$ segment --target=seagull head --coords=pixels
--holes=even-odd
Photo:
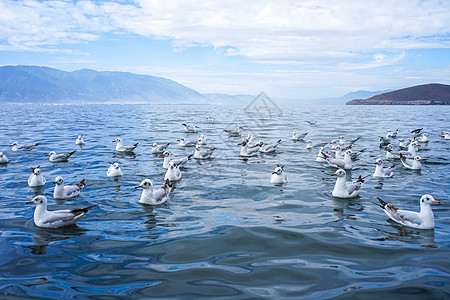
[[[56,176],[54,183],[57,185],[62,185],[64,182],[63,178],[59,176],[57,178]]]
[[[32,172],[34,175],[38,175],[41,174],[40,165],[38,167],[34,168],[32,166]]]
[[[346,176],[346,174],[345,170],[341,169],[339,169],[334,173],[330,175],[333,176],[342,177]]]
[[[381,158],[378,158],[374,163],[374,164],[381,165],[382,165],[383,162]]]
[[[152,183],[150,179],[144,179],[139,185],[134,188],[139,188],[148,189],[152,188]]]
[[[46,197],[42,195],[39,195],[35,197],[30,201],[26,202],[28,204],[45,205],[46,205],[47,201]]]
[[[56,155],[55,151],[52,151],[50,152],[45,156],[49,156]]]
[[[116,139],[112,141],[114,142],[122,142],[122,139],[120,138],[116,138]]]
[[[422,196],[420,200],[421,204],[423,203],[425,204],[429,204],[427,205],[434,203],[438,204],[440,203],[439,201],[434,199],[431,195],[427,194],[426,194]]]
[[[12,142],[14,143],[10,144],[10,146],[17,146],[19,144],[16,142]]]
[[[162,157],[166,157],[170,156],[170,152],[168,151],[164,151],[161,155]]]

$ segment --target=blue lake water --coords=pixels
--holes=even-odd
[[[198,105],[130,105],[0,105],[0,151],[5,152],[11,162],[0,167],[0,295],[13,297],[82,298],[124,299],[162,297],[184,299],[220,297],[224,298],[315,299],[349,297],[362,299],[373,298],[442,299],[450,297],[450,219],[449,215],[450,167],[450,142],[438,137],[441,130],[450,130],[450,106],[268,106],[234,107]],[[385,156],[377,141],[389,129],[399,129],[399,137],[410,138],[408,130],[421,127],[430,135],[430,143],[421,146],[420,155],[425,159],[420,173],[404,169],[399,162],[393,178],[381,180],[368,177],[358,198],[344,200],[331,197],[335,178],[330,176],[336,170],[315,160],[317,150],[309,151],[303,143],[291,141],[292,131],[309,133],[307,138],[315,143],[331,141],[341,135],[350,138],[361,136],[354,149],[368,148],[359,158],[349,176],[372,175],[376,158]],[[168,148],[176,158],[192,154],[192,148],[180,148],[176,142],[178,138],[196,139],[200,133],[205,135],[210,146],[217,147],[213,160],[188,162],[166,205],[154,207],[138,204],[141,190],[135,188],[143,179],[150,178],[157,187],[163,183],[162,157],[150,153],[152,143],[173,142]],[[419,230],[400,226],[392,222],[374,202],[379,197],[400,207],[418,211],[420,197],[428,192],[442,203],[433,207],[436,224],[435,230]],[[37,228],[33,222],[34,205],[24,204],[38,193],[48,197],[49,210],[75,208],[99,204],[74,226],[58,229]],[[283,140],[278,153],[243,159],[239,155],[239,138],[229,138],[222,130],[244,125],[243,136],[250,132],[263,141]],[[65,201],[53,199],[53,179],[61,175],[69,185],[85,178],[87,184],[79,197]],[[38,164],[48,182],[41,190],[28,188],[27,178]],[[268,180],[277,163],[284,165],[289,180],[285,186],[272,186]],[[134,156],[116,154],[112,141],[120,136],[126,145],[141,142]],[[51,151],[67,152],[78,149],[68,163],[50,163],[46,154]],[[22,143],[43,142],[31,152],[12,152],[8,145],[15,141]],[[110,162],[118,161],[125,174],[117,180],[105,177]],[[199,134],[185,134],[182,122],[200,126]],[[74,142],[79,133],[85,135],[86,147],[77,149]],[[317,126],[310,126],[305,120],[317,120]],[[210,116],[215,118],[214,124],[205,119]]]

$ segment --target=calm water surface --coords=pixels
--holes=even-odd
[[[373,298],[442,299],[450,297],[450,220],[449,216],[450,142],[438,137],[441,130],[450,130],[450,107],[386,106],[294,106],[270,110],[220,106],[170,105],[0,105],[0,150],[6,153],[12,163],[0,167],[0,294],[4,297],[81,298],[124,299],[162,297],[183,299],[202,298],[302,298],[315,299],[347,297],[363,299]],[[341,135],[351,138],[362,135],[354,150],[367,149],[356,163],[350,177],[373,174],[375,159],[385,155],[378,147],[378,138],[388,130],[400,129],[399,137],[409,138],[408,130],[421,127],[430,134],[430,143],[421,146],[420,155],[425,159],[421,173],[404,170],[399,163],[393,179],[380,180],[368,177],[358,198],[348,200],[331,197],[334,168],[315,162],[316,150],[308,151],[303,142],[294,142],[290,139],[292,131],[309,132],[308,138],[316,143],[329,141]],[[159,187],[163,181],[162,157],[150,153],[151,144],[172,142],[169,149],[176,158],[192,153],[192,148],[180,148],[176,142],[178,138],[196,139],[201,132],[216,149],[214,160],[189,161],[167,204],[155,207],[138,204],[141,190],[133,188],[148,177]],[[398,206],[417,211],[420,195],[431,193],[442,204],[433,206],[436,222],[435,230],[404,229],[391,221],[375,203],[377,196]],[[32,219],[34,206],[24,204],[37,194],[43,194],[49,199],[49,209],[70,209],[96,204],[100,204],[74,226],[60,229],[43,229],[35,226]],[[239,158],[239,138],[230,139],[222,130],[244,125],[244,136],[251,132],[264,142],[283,140],[280,153],[244,159]],[[80,197],[65,201],[53,200],[53,179],[61,175],[69,185],[85,178],[87,184]],[[113,139],[120,136],[126,144],[141,142],[134,156],[115,154]],[[30,189],[26,179],[38,164],[48,182],[43,189]],[[289,182],[283,186],[272,186],[268,181],[276,164],[284,164]],[[68,163],[51,164],[45,155],[50,151],[66,152],[78,149]],[[12,152],[8,145],[15,141],[22,143],[43,142],[32,152]],[[106,178],[106,170],[112,161],[118,161],[125,175],[117,180]],[[182,123],[197,124],[202,130],[197,134],[185,134]],[[75,148],[75,138],[82,133],[86,141],[85,148]],[[317,120],[317,126],[310,126],[304,120]],[[216,117],[213,124],[205,119],[210,116]]]

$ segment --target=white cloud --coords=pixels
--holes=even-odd
[[[92,41],[105,32],[128,32],[156,39],[171,40],[176,50],[199,45],[203,46],[226,47],[226,55],[242,55],[256,62],[283,64],[317,64],[341,62],[347,59],[364,58],[368,53],[378,57],[371,65],[385,65],[386,61],[382,56],[384,51],[424,48],[450,48],[449,32],[450,28],[450,5],[448,1],[374,0],[337,1],[333,0],[281,1],[262,0],[258,1],[224,0],[220,1],[180,0],[138,0],[133,3],[121,1],[98,2],[82,1],[46,1],[24,0],[20,1],[1,1],[0,6],[0,39],[3,49],[25,49],[53,47],[59,44]]]

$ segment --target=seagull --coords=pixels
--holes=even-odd
[[[319,162],[326,162],[326,157],[330,156],[324,151],[324,147],[320,147],[319,150],[318,154],[316,158],[316,161]]]
[[[230,130],[226,130],[224,129],[225,132],[228,133],[229,137],[239,137],[241,136],[240,131],[240,130],[244,128],[240,126],[238,126],[236,130],[237,131]]]
[[[199,127],[195,125],[195,126],[188,125],[183,123],[182,125],[185,127],[186,132],[191,133],[197,133],[200,128]]]
[[[418,142],[425,143],[429,142],[429,138],[428,140],[429,134],[427,133],[422,133],[422,135],[418,138]]]
[[[164,177],[164,180],[173,181],[177,181],[181,179],[181,172],[179,168],[179,165],[175,165],[173,162],[169,162],[169,165]]]
[[[121,152],[133,152],[135,149],[139,144],[139,142],[133,145],[123,145],[122,139],[121,138],[117,138],[112,142],[116,142],[116,151]]]
[[[278,146],[281,144],[281,139],[276,142],[271,144],[266,144],[262,142],[259,142],[260,148],[260,152],[263,153],[271,153],[276,151]]]
[[[171,186],[168,179],[165,183],[161,188],[157,190],[153,190],[153,185],[151,179],[144,179],[139,185],[134,188],[142,188],[143,190],[140,198],[139,203],[151,205],[157,205],[162,204],[166,202],[169,195]]]
[[[449,132],[445,130],[442,130],[440,136],[443,137],[448,134],[449,134]]]
[[[216,120],[212,117],[207,117],[206,120],[210,121],[212,123]]]
[[[203,134],[198,138],[197,143],[199,145],[206,145],[207,143],[206,139]]]
[[[170,143],[169,143],[162,145],[163,144],[159,145],[157,143],[153,143],[151,150],[151,153],[155,154],[159,154],[164,152],[168,147]]]
[[[2,152],[0,152],[0,164],[5,164],[9,163],[9,161],[5,154]]]
[[[56,199],[65,199],[72,198],[78,196],[85,185],[85,181],[84,179],[80,181],[81,182],[70,186],[64,186],[64,181],[62,177],[58,176],[57,178],[56,176],[54,183],[55,183],[55,187],[53,197]]]
[[[415,156],[414,159],[410,159],[404,156],[400,153],[400,159],[405,168],[415,170],[421,170],[421,163],[420,161],[424,159],[419,156]]]
[[[46,181],[40,170],[40,165],[35,168],[31,167],[32,171],[32,173],[28,179],[28,185],[31,187],[37,187],[44,186],[46,182]]]
[[[12,151],[30,151],[36,147],[42,143],[40,142],[38,142],[34,144],[22,145],[20,145],[16,142],[15,142],[10,145],[12,147]]]
[[[380,158],[378,158],[375,162],[374,164],[376,164],[376,168],[374,172],[373,177],[377,177],[388,178],[392,177],[394,172],[395,166],[395,165],[392,166],[388,168],[383,168],[383,160]]]
[[[311,140],[307,140],[305,144],[306,144],[306,148],[308,149],[312,149],[313,147],[313,145]]]
[[[418,128],[420,129],[414,129],[409,131],[410,134],[415,137],[419,136],[421,131],[423,128]]]
[[[353,198],[357,196],[359,194],[361,186],[365,179],[360,176],[359,176],[357,180],[353,182],[347,182],[346,179],[346,173],[343,169],[339,169],[330,176],[337,176],[337,179],[332,194],[333,197],[342,198]]]
[[[380,147],[382,147],[387,145],[391,143],[391,139],[389,137],[389,139],[384,137],[380,137]]]
[[[406,149],[410,143],[410,141],[408,141],[410,140],[406,141],[403,139],[399,139],[399,148],[402,149]]]
[[[182,147],[195,147],[197,143],[197,141],[186,141],[184,137],[182,137],[176,141],[180,142],[179,143],[179,146]]]
[[[377,198],[382,205],[379,205],[390,219],[402,225],[414,228],[421,229],[434,229],[435,224],[434,219],[434,215],[430,206],[433,202],[439,204],[440,202],[434,199],[431,195],[425,194],[420,199],[420,212],[416,212],[405,210],[399,209],[393,205],[387,203],[378,197]]]
[[[247,144],[247,145],[249,148],[253,148],[260,145],[258,144],[260,143],[255,143],[255,140],[253,134],[249,133],[248,132],[248,136],[246,140]]]
[[[351,155],[353,154],[352,150],[348,149],[346,151],[343,159],[335,158],[329,158],[329,157],[326,159],[328,163],[332,166],[343,169],[347,170],[351,170],[352,168],[352,162]]]
[[[386,139],[388,139],[395,138],[397,135],[399,131],[397,128],[393,133],[390,129],[388,131],[387,129]]]
[[[316,122],[317,121],[304,121],[306,122],[310,125],[312,126],[317,125]]]
[[[302,134],[298,134],[295,132],[293,132],[292,136],[292,140],[295,141],[303,141],[306,136],[309,133],[307,132]]]
[[[61,154],[57,154],[53,151],[46,155],[49,156],[49,161],[52,162],[68,162],[68,160],[72,154],[73,155],[76,151],[77,150],[70,152]]]
[[[163,166],[164,169],[168,169],[169,167],[169,163],[173,161],[174,165],[178,165],[180,167],[184,166],[191,158],[193,155],[194,154],[190,154],[189,156],[179,159],[171,159],[171,154],[169,151],[165,151],[160,155],[164,157]]]
[[[275,184],[285,184],[287,181],[287,177],[285,173],[284,172],[284,166],[281,166],[277,165],[277,166],[274,171],[273,171],[270,179],[270,183]]]
[[[110,165],[107,171],[107,177],[119,177],[123,175],[123,173],[118,163],[119,162],[113,162],[115,163],[110,163]]]
[[[36,207],[34,213],[34,222],[36,226],[46,228],[57,228],[67,226],[74,224],[90,210],[98,205],[93,205],[88,207],[71,210],[63,210],[47,211],[47,200],[45,196],[40,195],[35,197],[31,201],[25,202],[28,204],[36,203]]]
[[[388,144],[390,145],[387,145],[386,150],[386,159],[390,160],[395,159],[397,159],[399,155],[397,154],[399,153],[394,153],[392,148],[392,144]]]
[[[344,136],[338,136],[340,145],[344,145],[344,147],[349,147],[356,143],[361,137],[361,136],[356,137],[356,138],[348,140],[345,139]]]
[[[205,149],[200,149],[199,146],[196,146],[194,154],[194,158],[197,159],[208,159],[212,157],[213,151],[217,148]]]
[[[450,133],[449,132],[445,132],[447,133],[444,133],[443,138],[446,140],[450,140]]]
[[[245,157],[249,157],[256,156],[260,150],[259,144],[258,143],[256,147],[250,148],[249,149],[248,144],[246,140],[245,140],[238,144],[238,145],[242,146],[242,147],[240,151],[240,156]]]
[[[417,153],[416,153],[419,146],[420,146],[415,140],[410,142],[407,148],[407,151],[399,152],[403,155],[409,158],[411,158],[415,157]]]
[[[82,135],[79,135],[76,140],[75,143],[77,145],[84,145],[85,143],[84,139]]]

